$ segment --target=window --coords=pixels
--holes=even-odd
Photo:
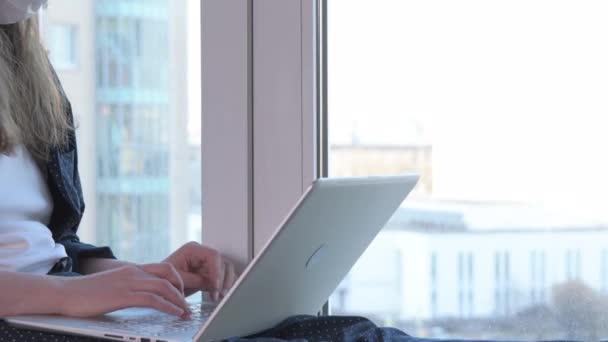
[[[581,275],[581,250],[575,250],[567,249],[566,252],[566,280],[573,280],[580,279]]]
[[[50,34],[49,51],[51,60],[56,69],[62,70],[73,69],[77,67],[78,61],[78,33],[77,26],[69,24],[55,23],[50,26]]]
[[[600,271],[601,281],[600,290],[604,293],[608,292],[608,250],[606,249],[602,249],[601,252],[601,261],[600,265],[601,269]]]
[[[607,309],[601,289],[602,250],[608,243],[608,217],[604,195],[608,190],[605,123],[608,88],[608,48],[602,43],[608,39],[608,4],[597,2],[583,4],[576,1],[533,1],[489,2],[480,0],[425,2],[393,0],[326,0],[327,80],[328,151],[329,177],[397,174],[415,172],[421,175],[420,183],[380,234],[398,237],[396,247],[377,238],[360,260],[390,248],[400,248],[405,260],[419,260],[405,264],[398,320],[386,321],[383,311],[373,312],[378,324],[398,326],[413,335],[444,338],[551,339],[589,340],[608,337],[605,321]],[[431,258],[433,251],[441,251],[440,266],[437,270],[437,287],[416,281],[423,274],[433,274]],[[475,251],[471,278],[475,284],[473,301],[467,300],[468,255],[461,251]],[[350,283],[349,301],[368,308],[369,299],[356,294],[356,284]],[[595,306],[570,310],[563,303],[580,302],[580,298],[592,298]],[[589,317],[594,317],[593,329],[577,329]],[[463,324],[449,325],[462,312]],[[467,317],[469,303],[473,303],[473,316]],[[365,280],[366,274],[350,275]]]
[[[458,281],[458,300],[459,316],[464,318],[464,306],[465,288],[464,281],[465,283],[464,276],[465,270],[464,266],[465,262],[464,259],[464,255],[461,251],[458,254]]]
[[[530,295],[530,301],[532,302],[536,302],[536,289],[535,285],[536,281],[536,251],[532,251],[530,255],[530,265],[531,273],[530,280],[531,278]]]
[[[196,1],[176,0],[101,0],[63,1],[50,2],[44,14],[44,29],[52,60],[72,104],[78,125],[79,165],[87,209],[80,230],[81,238],[88,242],[111,246],[119,258],[138,262],[158,262],[176,248],[189,240],[201,241],[201,209],[200,62],[200,4]]]
[[[437,286],[438,288],[437,279],[438,274],[437,265],[437,253],[433,252],[431,255],[430,276],[431,280],[430,283],[431,299],[430,297],[431,307],[431,316],[436,318],[437,314],[437,300],[438,302],[437,293]]]
[[[510,314],[511,293],[510,274],[510,260],[508,252],[495,252],[495,302],[494,307],[497,315],[505,316]]]
[[[473,256],[471,252],[466,253],[464,252],[458,252],[458,282],[459,286],[458,288],[459,316],[462,318],[471,317],[473,313]]]
[[[545,300],[545,256],[545,252],[540,250],[531,250],[530,255],[530,305],[540,305],[544,304]]]
[[[467,316],[470,317],[473,315],[474,309],[474,264],[473,253],[469,251],[468,256],[468,261],[467,266],[468,264],[467,281]]]

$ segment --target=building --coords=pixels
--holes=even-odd
[[[407,173],[418,173],[421,177],[413,195],[427,197],[432,193],[433,185],[433,172],[432,165],[433,149],[430,144],[385,145],[334,144],[330,148],[330,154],[329,173],[331,177],[349,177],[383,175],[391,175]]]
[[[79,164],[87,208],[81,227],[81,239],[103,245],[110,245],[121,258],[137,261],[161,260],[170,251],[192,237],[191,230],[200,231],[200,223],[190,219],[192,192],[192,164],[200,163],[200,154],[192,153],[188,138],[188,123],[189,103],[194,100],[188,98],[188,59],[187,0],[57,0],[50,3],[43,15],[43,33],[53,63],[71,100],[78,125]]]
[[[553,286],[577,279],[599,293],[608,293],[608,226],[558,211],[512,203],[430,201],[408,201],[394,216],[340,286],[332,299],[332,305],[336,311],[369,315],[391,321],[427,321],[453,319],[494,319],[514,316],[534,307],[549,307],[553,304]]]

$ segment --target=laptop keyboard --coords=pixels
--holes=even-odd
[[[127,318],[116,318],[109,321],[98,320],[90,326],[97,328],[102,327],[110,330],[118,330],[145,336],[159,336],[165,334],[181,333],[189,331],[197,331],[209,317],[215,308],[215,305],[197,303],[189,306],[192,312],[190,320],[183,320],[174,316],[161,313],[156,313],[139,317]]]

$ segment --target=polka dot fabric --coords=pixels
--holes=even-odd
[[[318,342],[329,341],[333,342],[346,341],[368,342],[375,341],[422,341],[418,339],[413,339],[404,333],[394,329],[380,329],[367,319],[356,317],[344,317],[332,316],[328,317],[296,316],[288,319],[274,328],[260,334],[246,338],[236,338],[228,339],[227,342]],[[103,341],[98,339],[34,331],[15,328],[0,321],[0,342],[40,341],[47,342]]]
[[[0,321],[0,342],[34,342],[32,341],[41,342],[76,342],[80,341],[87,342],[93,342],[102,341],[102,340],[93,338],[74,336],[70,336],[52,333],[42,332],[18,328],[8,325],[5,321]]]
[[[300,342],[332,342],[351,341],[364,342],[413,341],[410,336],[400,331],[390,328],[379,328],[370,321],[361,317],[352,317],[330,316],[325,317],[305,316],[295,316],[288,319],[274,328],[258,335],[252,336],[248,338],[237,338],[228,340],[231,342],[243,342],[247,341],[264,342],[277,342],[281,341]]]
[[[358,342],[473,342],[475,341],[425,339],[412,337],[400,331],[390,328],[379,328],[367,319],[359,317],[346,317],[334,316],[324,317],[302,316],[294,316],[275,327],[260,334],[246,338],[234,338],[226,340],[226,342]],[[32,341],[51,342],[74,342],[78,341],[91,342],[103,341],[98,339],[41,332],[14,328],[0,320],[0,342],[28,342]]]

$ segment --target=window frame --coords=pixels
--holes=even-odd
[[[202,242],[216,248],[236,263],[237,269],[242,270],[264,246],[281,221],[312,182],[320,176],[318,159],[320,146],[318,142],[320,121],[319,82],[318,16],[319,0],[244,0],[240,1],[206,0],[201,3],[202,75],[202,220]]]

